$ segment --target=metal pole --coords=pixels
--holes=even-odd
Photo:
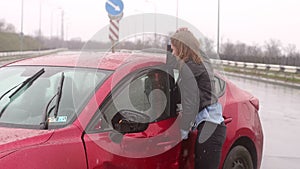
[[[53,10],[52,8],[51,15],[50,28],[50,39],[52,39],[53,29]]]
[[[178,28],[178,0],[177,0],[176,7],[176,31]]]
[[[220,53],[219,48],[220,47],[219,44],[220,28],[220,0],[218,0],[218,17],[217,21],[218,19],[217,24],[217,51],[218,57]]]
[[[68,22],[64,25],[66,25],[65,28],[66,26],[65,35],[65,41],[68,41],[68,31],[69,27]]]
[[[59,31],[61,30],[59,30],[61,23],[58,21],[62,20],[59,18],[62,17],[58,14],[56,18],[56,36],[59,41],[60,39],[60,35]],[[61,13],[62,9],[60,6],[58,9]]]
[[[157,13],[156,4],[153,2],[152,2],[154,6],[155,10],[155,19],[154,23],[155,35],[155,43],[154,43],[156,46],[157,42],[157,22],[156,24],[157,20]]]
[[[39,34],[38,32],[39,36],[38,34],[39,44],[39,49],[38,49],[40,52],[41,48],[41,20],[42,6],[42,1],[40,0],[39,16]]]
[[[21,34],[20,32],[21,36],[20,49],[20,51],[23,51],[23,36],[24,38],[23,31],[23,14],[24,4],[24,0],[22,0],[21,3]]]
[[[64,11],[62,8],[61,19],[61,40],[64,41]]]
[[[142,16],[143,24],[142,28],[143,34],[143,49],[145,46],[145,40],[144,35],[145,37],[144,26],[144,12],[143,14],[143,18]]]

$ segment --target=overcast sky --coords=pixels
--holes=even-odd
[[[229,39],[234,42],[238,41],[250,44],[258,44],[263,45],[265,41],[272,39],[276,39],[281,41],[283,45],[294,44],[300,49],[300,0],[221,0],[220,35],[223,42]],[[105,7],[106,0],[24,0],[24,17],[23,32],[28,35],[33,35],[39,28],[39,8],[41,3],[42,15],[41,30],[44,36],[57,36],[60,32],[60,20],[61,10],[65,11],[65,38],[69,39],[79,37],[83,40],[88,40],[98,31],[109,23],[109,21]],[[204,35],[216,41],[217,31],[217,0],[178,0],[178,17],[197,27]],[[124,17],[136,14],[153,13],[158,13],[176,16],[176,0],[123,0],[124,4]],[[4,19],[8,23],[14,24],[18,33],[21,29],[21,4],[22,0],[1,0],[0,11],[0,19]]]

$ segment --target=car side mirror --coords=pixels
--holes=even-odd
[[[128,110],[122,110],[117,113],[114,116],[111,121],[111,123],[113,127],[113,129],[122,134],[132,133],[136,133],[144,131],[148,128],[150,119],[150,117],[145,114],[136,111]]]

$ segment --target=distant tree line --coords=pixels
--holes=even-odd
[[[220,53],[220,58],[226,60],[238,61],[247,62],[261,63],[270,64],[283,65],[300,66],[300,54],[297,50],[295,45],[291,44],[287,45],[288,46],[283,46],[279,40],[269,39],[271,40],[264,42],[266,43],[262,46],[256,45],[248,45],[244,43],[241,42],[233,43],[229,41],[226,42],[221,44]]]
[[[233,43],[229,40],[226,42],[222,42],[220,46],[220,59],[227,60],[259,63],[283,65],[300,66],[300,54],[295,45],[291,44],[285,46],[278,40],[271,39],[265,42],[265,44],[261,46],[256,44],[250,45],[240,42]],[[58,48],[67,48],[71,50],[90,49],[111,49],[111,42],[103,42],[93,41],[83,42],[80,38],[76,38],[66,41],[57,37],[46,37],[36,31],[34,37],[27,36],[24,42],[27,50],[38,50]],[[116,44],[115,45],[116,50],[120,49],[137,50],[153,48],[165,50],[170,36],[173,33],[169,33],[169,36],[151,33],[146,33],[144,34],[140,34],[121,41]],[[4,19],[0,19],[0,32],[1,46],[0,50],[5,51],[18,51],[20,48],[20,41],[17,37],[21,38],[17,32],[16,34],[15,26],[9,23],[6,23]],[[214,41],[205,37],[203,39],[199,39],[201,43],[202,48],[210,58],[218,58],[215,49]],[[9,44],[11,45],[7,47],[2,46]]]

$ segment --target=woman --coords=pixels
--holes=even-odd
[[[196,128],[198,129],[197,139],[195,147],[195,169],[217,169],[219,166],[221,155],[222,146],[225,140],[226,134],[226,127],[224,124],[222,114],[222,108],[215,94],[215,90],[213,69],[210,62],[200,49],[200,43],[188,29],[179,29],[171,38],[171,46],[173,58],[177,57],[177,67],[179,70],[179,77],[178,84],[181,94],[182,113],[181,124],[181,131],[182,139],[187,139],[189,131]],[[167,63],[172,59],[168,58]]]

